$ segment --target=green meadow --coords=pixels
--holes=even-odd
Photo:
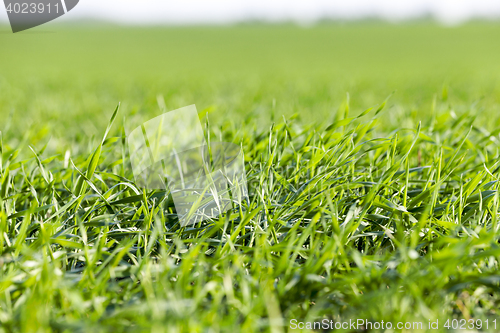
[[[439,322],[438,332],[467,327],[471,331],[500,331],[499,217],[500,143],[500,23],[474,22],[450,28],[430,22],[386,23],[365,21],[354,23],[321,23],[313,26],[248,24],[226,27],[131,27],[101,24],[50,24],[14,35],[6,25],[0,27],[0,332],[113,332],[117,331],[192,332],[285,332],[295,329],[291,322],[352,321],[422,323],[422,327],[391,330],[397,332],[429,331],[429,322]],[[207,138],[239,144],[244,152],[250,200],[222,216],[181,228],[169,192],[138,188],[127,160],[126,123],[148,120],[162,113],[162,109],[173,110],[195,103]],[[340,331],[392,331],[361,326]]]

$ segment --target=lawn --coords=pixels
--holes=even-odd
[[[362,22],[354,23],[323,23],[313,26],[248,24],[231,27],[128,27],[100,24],[49,25],[14,35],[7,26],[0,27],[0,331],[61,332],[151,331],[158,332],[287,332],[301,322],[365,320],[370,322],[423,323],[400,332],[429,331],[429,323],[439,322],[434,332],[460,327],[493,332],[500,331],[499,215],[500,139],[499,23],[474,22],[458,27],[443,27],[427,21],[399,24]],[[161,109],[173,110],[196,103],[207,138],[239,144],[244,153],[250,200],[218,218],[181,228],[169,192],[140,189],[135,183],[127,155],[126,136],[128,124],[146,121],[162,113]],[[349,326],[337,331],[356,331]],[[355,329],[369,329],[366,323]]]

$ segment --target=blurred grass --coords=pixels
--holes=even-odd
[[[122,102],[124,112],[156,114],[156,94],[164,94],[168,109],[196,103],[200,110],[217,105],[213,121],[230,116],[240,120],[250,114],[266,126],[271,124],[271,112],[278,118],[298,112],[311,120],[321,120],[333,114],[349,92],[353,110],[360,111],[384,99],[393,92],[391,116],[386,119],[391,128],[400,127],[403,120],[410,127],[430,114],[434,96],[440,97],[443,87],[447,88],[451,106],[466,109],[472,105],[488,114],[497,114],[500,88],[498,83],[500,44],[496,42],[500,29],[500,24],[478,22],[456,27],[444,27],[425,22],[397,25],[373,22],[353,24],[322,24],[310,27],[287,25],[244,25],[232,27],[151,27],[135,28],[103,25],[45,26],[21,34],[9,34],[7,26],[0,30],[0,114],[5,120],[9,111],[14,112],[14,129],[42,122],[64,141],[80,135],[88,136],[102,132],[105,125],[94,118],[105,110],[111,110],[118,101]]]

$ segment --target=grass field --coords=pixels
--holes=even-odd
[[[357,320],[422,323],[422,327],[394,331],[428,331],[428,323],[439,320],[439,331],[446,331],[445,321],[455,319],[470,330],[500,331],[499,219],[500,65],[500,24],[477,22],[458,27],[442,27],[429,22],[394,25],[374,22],[345,24],[324,23],[310,28],[287,25],[243,25],[234,27],[136,28],[101,25],[49,25],[14,36],[5,25],[0,31],[0,331],[63,332],[147,331],[162,332],[282,332],[290,330],[290,321]],[[218,218],[181,229],[167,193],[137,188],[126,160],[123,129],[129,121],[147,120],[161,114],[157,96],[162,96],[169,111],[194,103],[211,139],[240,143],[245,154],[250,200],[241,208]]]

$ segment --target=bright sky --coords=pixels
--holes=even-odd
[[[306,23],[325,18],[342,19],[353,19],[369,17],[376,17],[395,21],[426,16],[431,16],[445,23],[453,24],[462,22],[471,18],[482,18],[493,19],[500,18],[500,0],[80,0],[79,6],[61,19],[66,20],[83,19],[87,18],[108,20],[121,23],[142,24],[156,24],[160,23],[171,24],[187,24],[208,23],[219,24],[239,22],[253,19],[271,21],[293,20]],[[7,16],[5,10],[0,7],[0,21],[7,21]]]

